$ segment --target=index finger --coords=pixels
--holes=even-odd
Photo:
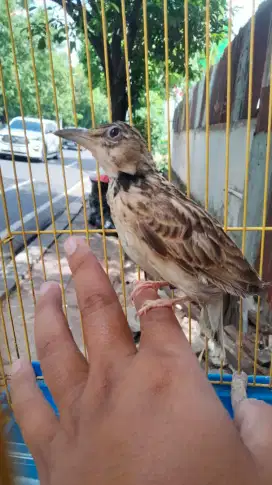
[[[65,243],[65,249],[69,265],[72,272],[76,290],[79,307],[82,317],[88,353],[91,359],[94,355],[101,355],[103,359],[116,358],[116,352],[119,356],[137,352],[136,351],[131,332],[128,326],[127,322],[116,294],[108,278],[100,264],[90,250],[89,246],[82,238],[74,237],[70,237]]]

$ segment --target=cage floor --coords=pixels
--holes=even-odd
[[[38,473],[33,459],[27,447],[24,442],[22,435],[13,415],[12,414],[6,428],[6,432],[9,448],[9,452],[13,465],[14,471],[19,483],[30,484],[38,484]],[[232,375],[224,375],[221,382],[219,374],[209,374],[208,378],[211,382],[218,397],[232,418],[233,414],[231,405],[230,390],[230,384],[232,379]],[[256,381],[256,386],[248,386],[248,397],[263,400],[272,406],[272,389],[268,387],[270,381],[268,377],[257,376]],[[38,362],[33,362],[33,368],[38,379],[37,383],[45,398],[50,404],[57,414],[57,409],[52,397],[47,386],[42,378],[42,372]],[[3,408],[8,408],[5,399],[1,399]],[[249,384],[253,384],[253,377],[249,376]],[[3,394],[2,397],[6,398]]]

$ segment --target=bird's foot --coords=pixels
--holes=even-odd
[[[167,282],[163,281],[153,281],[150,280],[146,281],[139,281],[136,283],[136,287],[134,289],[131,294],[131,297],[132,301],[139,295],[142,290],[151,289],[158,290],[169,285]]]
[[[175,305],[179,303],[183,303],[187,301],[191,301],[186,297],[179,297],[172,299],[147,300],[142,307],[138,310],[137,315],[139,316],[146,315],[147,312],[153,309],[162,308],[171,308]]]
[[[242,373],[235,372],[232,377],[231,392],[231,397],[232,407],[235,413],[235,411],[239,403],[246,399],[247,399],[247,391],[246,393],[247,388],[248,378],[245,372],[240,372]]]

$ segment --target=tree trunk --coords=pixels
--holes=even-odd
[[[112,121],[125,121],[128,107],[128,103],[126,89],[126,84],[124,79],[113,79],[111,85],[111,94],[112,116]]]

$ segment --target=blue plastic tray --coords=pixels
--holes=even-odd
[[[6,428],[6,433],[9,446],[9,451],[16,476],[21,478],[21,484],[35,484],[38,479],[37,470],[33,459],[23,439],[19,428],[12,414]],[[213,384],[216,393],[219,398],[231,417],[233,417],[230,395],[230,383],[232,379],[232,375],[224,375],[222,384]],[[265,387],[249,387],[247,393],[249,398],[250,397],[262,400],[272,405],[272,390]],[[57,409],[48,388],[43,380],[38,380],[37,383],[45,398],[50,404],[58,415]],[[255,379],[257,384],[267,385],[270,381],[268,377],[259,376]],[[42,377],[41,369],[38,362],[32,362],[36,377]],[[220,381],[220,376],[217,374],[208,374],[209,381]],[[5,395],[3,394],[1,399],[3,408],[8,409],[8,407]],[[249,377],[249,383],[253,383],[253,377]]]

